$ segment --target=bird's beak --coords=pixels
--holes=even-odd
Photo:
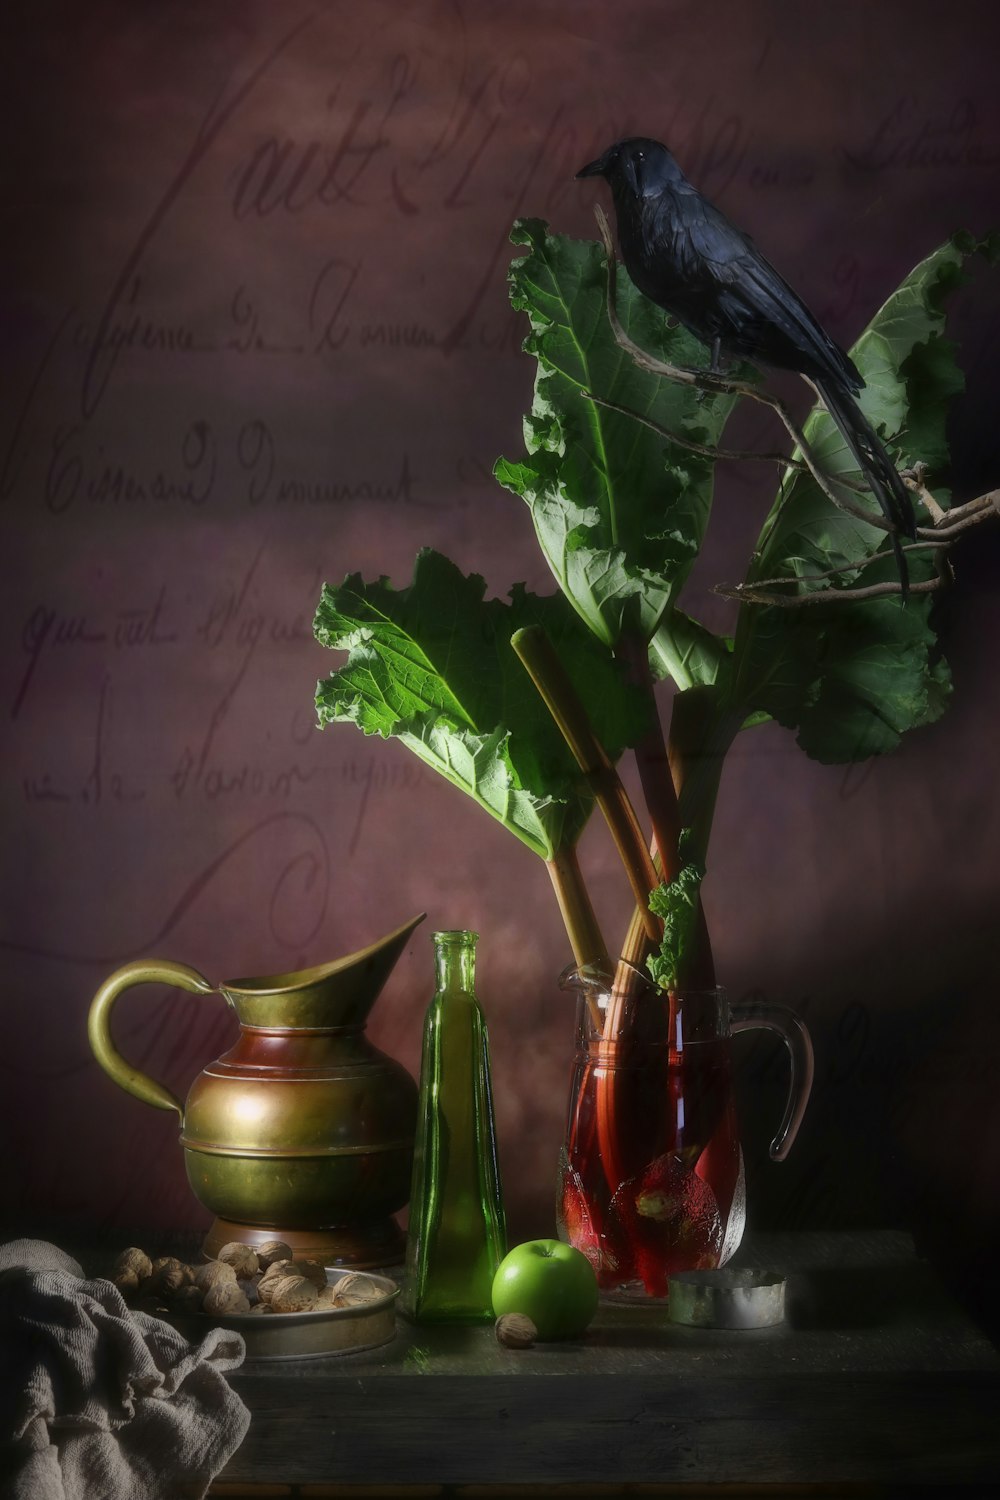
[[[606,156],[601,156],[583,167],[574,175],[579,179],[604,175],[606,170]]]

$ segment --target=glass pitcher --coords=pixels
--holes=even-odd
[[[734,1104],[729,1039],[733,1034],[760,1026],[777,1032],[786,1043],[792,1068],[785,1115],[769,1150],[773,1160],[783,1160],[792,1145],[807,1104],[813,1077],[813,1049],[805,1024],[787,1009],[757,1003],[731,1007],[723,989],[663,991],[638,969],[621,962],[613,978],[596,969],[567,969],[559,984],[578,995],[576,1044],[564,1147],[560,1154],[557,1200],[558,1234],[590,1258],[602,1290],[649,1297],[666,1296],[668,1276],[678,1271],[719,1268],[732,1257],[742,1238],[746,1215],[744,1169]]]

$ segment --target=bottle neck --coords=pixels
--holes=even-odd
[[[449,990],[475,994],[475,949],[479,934],[474,932],[462,930],[434,933],[433,938],[435,950],[436,987],[439,992]]]

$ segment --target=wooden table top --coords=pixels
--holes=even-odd
[[[668,1323],[664,1307],[603,1305],[584,1341],[514,1351],[498,1347],[491,1328],[416,1328],[399,1318],[395,1340],[375,1351],[291,1361],[248,1361],[230,1379],[253,1413],[249,1434],[221,1478],[250,1483],[406,1485],[545,1484],[959,1484],[1000,1480],[1000,1357],[901,1233],[762,1235],[748,1240],[734,1263],[781,1271],[788,1277],[786,1322],[775,1329],[735,1332],[686,1328]]]

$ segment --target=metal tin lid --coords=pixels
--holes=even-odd
[[[739,1330],[772,1327],[784,1320],[785,1280],[780,1273],[747,1269],[719,1269],[679,1273],[670,1277],[668,1287],[668,1315],[671,1322],[697,1327]]]

